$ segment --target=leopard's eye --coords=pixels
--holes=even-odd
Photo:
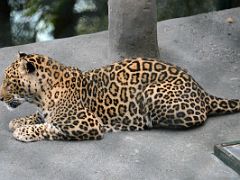
[[[4,80],[2,84],[3,84],[3,87],[7,87],[7,85],[8,83]]]
[[[3,85],[9,93],[10,89],[11,91],[11,83],[10,82],[5,80],[4,82],[3,80]]]
[[[8,92],[12,89],[11,88],[9,84],[6,88]]]

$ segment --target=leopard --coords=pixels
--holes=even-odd
[[[240,111],[240,100],[236,99],[227,99],[214,96],[206,92],[194,79],[186,70],[176,65],[154,58],[136,57],[124,59],[102,67],[86,71],[82,71],[78,68],[65,65],[45,55],[35,54],[30,54],[19,52],[13,63],[5,69],[2,83],[0,89],[0,99],[9,109],[13,109],[26,102],[36,105],[37,112],[28,116],[16,118],[10,121],[9,128],[16,140],[26,142],[30,142],[44,140],[98,140],[103,139],[104,135],[109,132],[130,131],[138,131],[142,130],[167,128],[172,129],[189,129],[203,125],[209,116],[213,115],[233,113]]]

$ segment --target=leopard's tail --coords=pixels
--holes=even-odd
[[[240,112],[240,99],[227,99],[216,97],[217,96],[208,95],[208,98],[205,98],[205,102],[207,106],[207,115],[215,115],[228,114],[233,113]]]

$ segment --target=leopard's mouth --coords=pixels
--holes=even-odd
[[[22,104],[22,103],[21,99],[18,98],[14,98],[16,97],[10,93],[10,87],[11,86],[7,85],[6,84],[4,81],[2,88],[1,86],[0,95],[0,101],[4,102],[7,106],[8,108],[13,109],[11,108],[16,108],[20,105]]]
[[[22,102],[18,100],[14,99],[11,100],[5,103],[11,108],[17,108],[20,104],[21,106]]]
[[[16,108],[24,102],[19,99],[15,99],[14,97],[11,98],[6,98],[8,99],[5,98],[0,100],[7,106],[7,108],[10,110],[15,109]]]

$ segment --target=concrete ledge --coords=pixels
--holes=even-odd
[[[223,143],[215,145],[214,148],[214,152],[215,156],[216,156],[220,159],[228,166],[232,168],[234,170],[240,175],[240,163],[238,154],[239,150],[239,141],[235,141],[233,142]]]
[[[35,110],[31,105],[25,104],[15,111],[9,112],[1,103],[0,108],[0,180],[16,179],[20,180],[33,179],[140,179],[239,179],[239,175],[225,165],[212,154],[214,145],[223,142],[239,140],[240,119],[238,114],[214,117],[210,118],[204,127],[187,131],[154,130],[142,132],[128,132],[107,134],[103,140],[99,141],[71,142],[53,141],[44,141],[26,144],[14,140],[8,129],[8,123],[13,118],[31,113]],[[186,68],[202,86],[212,94],[232,98],[240,98],[240,32],[240,8],[233,9],[190,17],[170,20],[158,23],[158,33],[160,52],[162,58]],[[7,65],[11,63],[18,50],[24,52],[46,54],[66,64],[77,66],[83,70],[99,67],[112,61],[107,59],[107,32],[95,33],[97,34],[86,35],[46,42],[0,49],[1,73]],[[235,20],[230,25],[226,20],[230,16]]]

